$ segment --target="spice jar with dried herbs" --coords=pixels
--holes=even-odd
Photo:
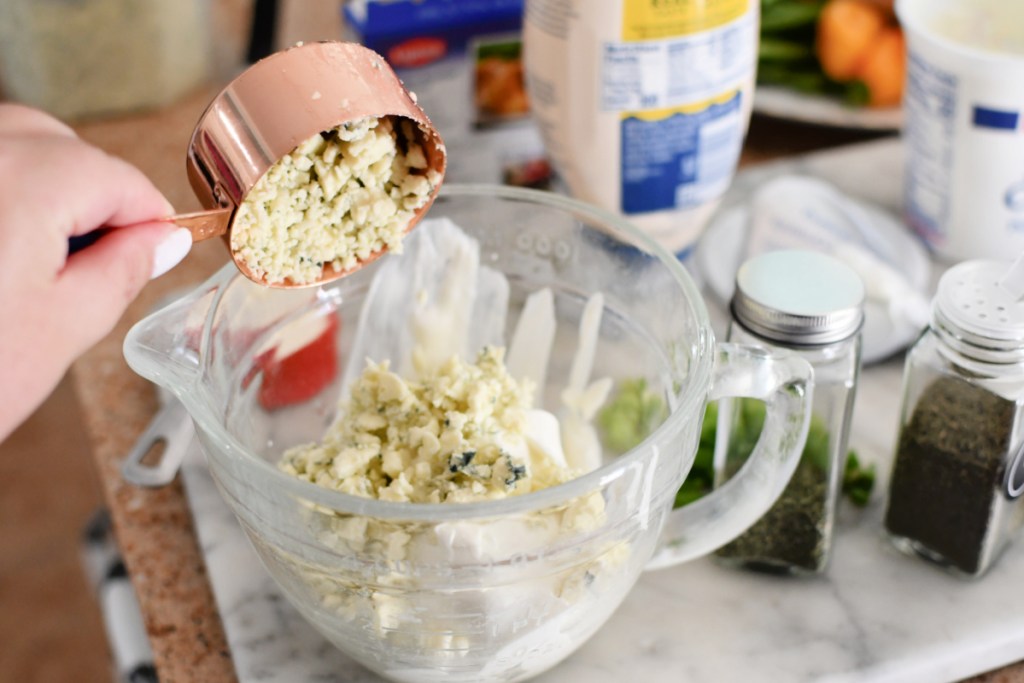
[[[833,524],[847,448],[850,420],[859,371],[863,314],[864,286],[858,275],[843,263],[827,255],[807,251],[787,250],[764,253],[743,263],[737,274],[728,341],[790,350],[807,360],[814,369],[812,415],[807,441],[794,474],[770,510],[747,531],[716,552],[716,558],[725,564],[782,574],[816,574],[825,570],[831,553]],[[736,399],[720,404],[715,457],[715,486],[724,484],[747,460],[763,420],[764,405],[751,399]]]
[[[950,268],[941,279],[932,306],[932,322],[910,351],[906,360],[899,436],[893,461],[884,526],[897,547],[908,553],[919,555],[963,576],[976,577],[987,571],[1024,520],[1024,508],[1020,497],[1024,489],[1024,437],[1021,418],[1024,401],[1024,306],[1019,289],[1008,276],[1010,264],[991,261],[969,261]]]

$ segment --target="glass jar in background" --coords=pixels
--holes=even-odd
[[[5,0],[0,3],[0,77],[6,98],[41,108],[63,119],[74,119],[139,110],[168,104],[208,79],[210,68],[209,0]]]
[[[1024,489],[1024,437],[1021,420],[1024,391],[1024,303],[999,283],[1010,264],[992,261],[966,261],[944,273],[933,302],[931,324],[908,354],[906,362],[899,434],[889,486],[884,526],[896,546],[905,552],[920,555],[962,576],[979,577],[990,567],[1024,519],[1020,496]]]
[[[840,261],[821,253],[793,250],[767,252],[746,261],[737,273],[728,341],[774,349],[787,349],[810,363],[814,370],[812,412],[806,444],[794,473],[771,509],[743,534],[717,551],[716,558],[724,564],[781,574],[815,574],[824,571],[831,553],[833,524],[847,448],[850,422],[860,364],[864,285],[856,273]],[[763,424],[764,404],[751,399],[734,399],[720,404],[715,452],[715,486],[722,486],[744,465]]]

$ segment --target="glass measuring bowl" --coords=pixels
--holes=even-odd
[[[125,341],[125,356],[135,371],[172,391],[191,413],[213,477],[266,566],[293,605],[330,641],[367,667],[397,681],[520,681],[549,668],[571,653],[606,621],[644,569],[666,566],[704,555],[737,536],[765,512],[785,485],[801,453],[809,416],[810,366],[794,356],[715,342],[701,296],[679,263],[622,218],[552,193],[492,186],[444,186],[430,217],[447,217],[480,242],[480,262],[503,272],[510,283],[509,331],[526,296],[545,286],[553,289],[558,327],[544,394],[555,397],[566,384],[574,349],[574,332],[589,294],[603,292],[605,305],[593,372],[619,381],[641,377],[667,403],[667,417],[641,444],[624,454],[606,452],[603,467],[565,484],[522,496],[481,503],[437,505],[386,502],[347,495],[295,479],[275,467],[286,447],[319,440],[336,413],[340,378],[300,405],[267,412],[257,402],[264,351],[310,329],[336,329],[338,354],[345,359],[376,265],[316,290],[269,290],[249,282],[230,264],[189,295],[136,324]],[[705,402],[726,396],[751,396],[768,402],[766,426],[750,462],[725,486],[686,508],[672,511],[673,497],[694,461]]]

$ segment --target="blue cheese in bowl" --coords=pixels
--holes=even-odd
[[[510,669],[525,678],[546,669],[588,637],[636,576],[628,570],[633,551],[623,525],[612,524],[623,511],[609,508],[602,487],[543,506],[479,516],[434,518],[418,504],[437,503],[444,505],[508,499],[562,484],[599,466],[602,453],[587,450],[585,423],[598,400],[603,381],[590,382],[602,300],[588,302],[580,327],[566,400],[554,405],[549,364],[557,326],[553,293],[548,289],[532,294],[515,322],[506,365],[503,347],[510,286],[504,275],[480,263],[479,245],[448,219],[427,219],[409,238],[405,255],[380,264],[362,308],[342,386],[347,387],[336,420],[319,442],[287,450],[278,466],[290,475],[348,495],[410,503],[408,519],[351,514],[304,500],[308,529],[314,539],[310,556],[281,555],[323,608],[318,627],[336,643],[374,633],[374,653],[368,654],[392,680],[447,682],[452,671],[468,671],[486,657],[489,662],[477,680],[498,680]],[[629,495],[617,505],[645,505]]]
[[[512,378],[503,364],[504,349],[486,346],[472,364],[454,356],[434,370],[409,380],[390,371],[388,362],[371,363],[354,383],[340,420],[327,432],[322,442],[287,450],[280,466],[283,471],[316,484],[351,494],[397,502],[428,503],[478,502],[519,495],[568,481],[574,476],[559,448],[557,419],[531,408],[532,385]]]
[[[347,557],[374,558],[373,572],[358,581],[330,569],[298,561],[299,572],[333,617],[331,632],[344,639],[347,629],[371,630],[380,637],[381,656],[396,680],[438,680],[439,672],[473,653],[504,645],[503,653],[524,640],[583,639],[588,632],[584,616],[602,596],[622,591],[630,575],[619,570],[629,556],[629,544],[622,540],[582,541],[601,545],[598,550],[578,556],[556,549],[570,538],[586,539],[608,522],[602,492],[594,491],[549,508],[487,519],[419,523],[346,514],[311,507],[309,519],[319,544]],[[320,442],[287,450],[278,466],[289,475],[348,494],[395,502],[455,504],[503,499],[561,484],[581,473],[567,465],[560,443],[559,418],[532,406],[533,383],[512,377],[504,365],[502,347],[485,347],[471,364],[456,357],[406,379],[390,370],[388,361],[371,362],[353,383],[340,417]],[[490,584],[441,591],[422,588],[420,581],[448,564],[462,572],[486,569]],[[409,652],[435,660],[433,669],[412,674],[399,667]],[[488,624],[486,629],[466,629],[466,614]],[[527,570],[506,558],[532,557]],[[538,672],[550,665],[541,660],[533,664]]]
[[[415,122],[399,117],[365,117],[314,135],[275,163],[253,187],[238,208],[231,231],[231,250],[253,275],[269,284],[286,283],[299,285],[319,282],[325,266],[337,273],[353,269],[370,256],[385,249],[399,253],[403,237],[416,212],[426,204],[441,181],[440,174],[429,167],[426,151],[418,141]]]

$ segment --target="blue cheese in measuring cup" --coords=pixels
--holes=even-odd
[[[239,207],[230,237],[232,251],[254,276],[271,284],[287,282],[300,286],[320,280],[325,266],[336,272],[348,271],[384,248],[400,254],[403,238],[417,210],[425,205],[441,181],[440,173],[430,167],[425,150],[418,141],[415,123],[398,117],[365,117],[314,135],[278,161],[258,180]]]
[[[524,59],[532,111],[539,122],[548,151],[573,194],[612,211],[623,213],[676,254],[691,246],[733,177],[749,118],[756,63],[758,3],[754,0],[708,0],[704,2],[652,2],[648,0],[527,0],[524,28]]]

